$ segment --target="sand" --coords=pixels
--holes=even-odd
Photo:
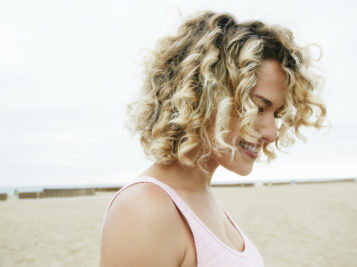
[[[237,187],[214,188],[214,192],[221,201],[237,223],[258,248],[263,256],[266,266],[277,267],[284,266],[338,266],[348,267],[357,266],[357,183],[353,182],[340,183],[291,185],[252,187],[247,188]],[[19,200],[13,197],[0,202],[0,267],[23,266],[99,266],[100,236],[102,221],[105,209],[113,193],[96,193],[96,196],[46,199],[33,199]]]

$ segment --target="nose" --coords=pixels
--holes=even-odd
[[[271,143],[276,141],[278,137],[277,131],[277,127],[274,115],[273,116],[269,115],[271,116],[265,116],[259,120],[258,127],[258,131],[262,136],[263,139],[265,143]]]

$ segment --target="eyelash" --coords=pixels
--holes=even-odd
[[[258,106],[258,111],[259,113],[263,113],[264,112],[264,108],[260,106]]]
[[[264,112],[264,108],[262,106],[258,106],[258,111],[259,113],[263,113]],[[278,118],[277,119],[281,117],[281,115],[277,112],[274,113],[274,118]]]

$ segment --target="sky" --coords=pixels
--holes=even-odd
[[[214,176],[215,181],[247,179],[259,179],[349,177],[357,177],[357,115],[356,56],[357,39],[355,28],[357,24],[355,1],[287,1],[281,0],[259,1],[254,0],[208,1],[138,1],[80,0],[74,1],[14,0],[0,1],[0,186],[49,185],[120,183],[131,179],[153,163],[145,158],[136,135],[132,136],[125,127],[126,107],[139,93],[142,79],[142,64],[145,54],[154,47],[159,38],[174,33],[185,17],[197,11],[210,9],[219,12],[229,12],[235,15],[238,21],[258,19],[270,24],[278,24],[292,29],[298,44],[317,43],[323,50],[322,58],[317,64],[318,70],[325,78],[325,85],[321,95],[327,107],[331,130],[318,131],[306,129],[307,143],[298,142],[285,153],[278,154],[278,159],[268,165],[259,163],[247,178],[219,169]]]

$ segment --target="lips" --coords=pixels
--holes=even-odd
[[[250,157],[254,159],[256,159],[258,156],[258,154],[260,146],[259,144],[248,143],[248,142],[241,140],[239,143],[239,145],[246,154]]]

